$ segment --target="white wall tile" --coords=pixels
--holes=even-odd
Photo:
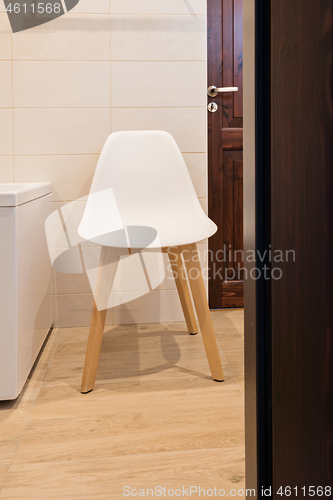
[[[209,272],[209,267],[211,264],[209,259],[208,248],[208,240],[204,240],[204,241],[197,244],[197,247],[199,252],[202,271],[203,278],[207,296],[208,298],[208,288],[209,280],[208,282]]]
[[[2,183],[13,182],[14,171],[13,166],[13,157],[11,156],[0,156],[0,182]]]
[[[79,294],[92,293],[88,278],[86,273],[78,274],[55,272],[55,292],[57,295],[68,294]]]
[[[208,211],[207,200],[206,198],[199,198],[199,202],[200,202],[203,209],[206,214],[208,215]]]
[[[51,182],[54,188],[53,195],[54,201],[71,201],[84,196],[88,194],[99,156],[87,155],[48,155],[46,156],[17,156],[15,160],[15,182]]]
[[[129,13],[162,14],[205,14],[206,10],[206,0],[111,0],[111,13],[124,13],[131,14]]]
[[[169,131],[175,138],[184,154],[196,191],[202,204],[206,203],[205,153],[206,149],[206,80],[205,76],[206,42],[206,0],[80,0],[77,6],[64,16],[47,24],[13,35],[14,83],[14,130],[15,158],[13,162],[12,110],[0,109],[0,154],[9,156],[0,156],[0,182],[11,182],[14,178],[16,182],[51,181],[54,187],[54,211],[65,202],[81,197],[88,193],[100,150],[111,130],[111,116],[113,130],[163,129]],[[107,323],[132,323],[184,320],[173,278],[167,270],[167,279],[154,291],[108,312]],[[56,273],[56,286],[57,325],[62,327],[89,326],[92,307],[92,296],[86,275],[69,275]],[[0,15],[0,60],[11,60],[11,30],[6,13]],[[8,70],[5,64],[0,70],[5,77],[0,84],[0,106],[10,106]],[[115,288],[133,287],[137,284],[132,276],[120,276]],[[180,87],[187,88],[186,94],[179,91]],[[113,100],[110,110],[110,93]],[[109,8],[114,14],[109,18]]]
[[[93,304],[93,296],[89,292],[84,294],[64,294],[55,296],[55,304],[56,316],[55,327],[61,328],[68,327],[86,327],[90,325],[91,316]],[[106,320],[106,325],[112,325],[112,310],[109,309]]]
[[[11,61],[2,61],[0,64],[0,107],[12,107],[12,88]]]
[[[201,265],[204,278],[204,280],[207,276],[207,268],[208,264],[207,255],[207,242],[202,242],[197,244],[197,247],[199,252]],[[166,268],[166,278],[163,283],[159,286],[157,290],[162,289],[170,290],[175,289],[175,281],[171,271],[171,267],[167,259],[165,262]],[[168,257],[165,255],[166,259]]]
[[[200,256],[200,260],[202,271],[204,278],[208,278],[208,270],[209,262],[207,250],[208,250],[207,241],[207,239],[205,242],[199,243],[197,244],[197,248]]]
[[[29,155],[76,154],[99,154],[106,139],[110,132],[110,110],[101,108],[79,109],[81,108],[33,109],[25,109],[21,108],[14,110],[14,122],[15,154],[20,155]]]
[[[159,291],[153,291],[131,302],[118,306],[113,309],[113,324],[157,323],[161,322],[184,321],[184,318],[179,299],[178,294],[176,290],[161,290]]]
[[[11,60],[11,38],[12,32],[8,17],[6,13],[0,13],[0,60]],[[0,6],[2,4],[4,8],[3,2],[0,2]]]
[[[0,155],[9,155],[13,154],[13,144],[12,121],[12,109],[0,109]]]
[[[111,20],[111,60],[150,61],[179,61],[177,60],[189,61],[193,60],[197,61],[206,59],[206,43],[205,39],[206,27],[206,20],[205,16],[191,16],[187,15],[181,16],[121,15],[112,15]]]
[[[121,295],[131,292],[148,293],[149,287],[143,268],[142,263],[138,254],[133,255],[124,257],[119,263],[116,274],[112,289],[115,292],[121,292]],[[160,253],[160,257],[163,258],[161,254]]]
[[[128,108],[143,107],[196,107],[205,106],[206,100],[206,87],[205,62],[111,62],[112,107]]]
[[[13,39],[13,60],[109,60],[110,54],[109,17],[107,14],[94,15],[70,15],[68,14],[42,25],[29,30],[16,33]]]
[[[126,303],[109,310],[106,324],[127,324],[163,322],[184,321],[184,318],[177,291],[173,290],[163,290],[153,291],[135,300]],[[56,295],[55,299],[56,301],[57,320],[56,327],[85,326],[89,326],[90,322],[93,300],[91,293],[71,293],[67,294]],[[78,288],[82,286],[83,280],[77,280],[77,274],[75,281]],[[202,253],[206,245],[198,245],[200,253]],[[202,266],[205,271],[206,267],[202,259]]]
[[[91,293],[91,288],[86,273],[75,274],[55,272],[55,292],[57,295],[64,294],[78,294]],[[142,287],[142,278],[136,268],[132,265],[130,270],[135,272],[126,273],[122,272],[125,268],[123,266],[119,268],[112,288],[114,292],[121,292],[121,296],[126,295],[126,292],[139,291],[147,291],[147,282],[145,282],[145,288]],[[158,287],[154,290],[175,290],[175,283],[172,274],[166,267],[166,271],[167,279]],[[166,254],[162,254],[165,260],[165,267],[168,263]]]
[[[166,108],[134,109],[118,108],[112,110],[112,131],[129,130],[165,130],[172,134],[182,152],[205,152],[206,148],[206,108]]]
[[[164,253],[164,260],[165,274],[165,278],[161,284],[155,289],[157,290],[176,290],[176,287],[174,278],[172,273],[168,255]]]
[[[100,14],[105,13],[109,13],[109,6],[110,0],[80,0],[78,4],[74,8],[67,13],[75,15],[79,13]]]
[[[206,196],[206,155],[203,153],[187,153],[182,155],[183,156],[190,174],[192,181],[196,191],[198,197],[201,198]]]
[[[45,61],[14,61],[13,66],[14,107],[110,107],[110,62],[86,61],[57,61],[53,62]]]

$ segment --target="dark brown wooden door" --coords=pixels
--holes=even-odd
[[[333,196],[333,63],[332,59],[333,41],[333,0],[270,0],[271,31],[270,97],[271,135],[270,145],[271,157],[271,243],[273,253],[277,250],[284,254],[292,248],[296,256],[271,265],[281,269],[281,279],[271,279],[272,391],[273,481],[273,499],[283,498],[278,493],[279,488],[291,498],[332,497],[333,489]],[[292,493],[285,492],[288,485]]]
[[[214,102],[219,106],[215,113],[208,112],[208,204],[209,216],[218,226],[218,232],[210,239],[209,246],[210,263],[209,298],[211,308],[220,308],[243,307],[243,264],[242,260],[243,240],[243,21],[243,0],[209,0],[208,5],[208,85],[219,87],[239,87],[238,92],[219,93],[215,98],[208,97],[208,103]]]

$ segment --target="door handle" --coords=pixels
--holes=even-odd
[[[210,86],[207,90],[207,93],[209,97],[215,97],[219,94],[217,93],[230,92],[234,92],[238,91],[238,87],[224,87],[218,88],[214,86]]]

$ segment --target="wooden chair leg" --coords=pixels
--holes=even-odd
[[[198,333],[198,329],[193,306],[187,281],[186,279],[185,270],[182,260],[180,250],[177,248],[172,248],[168,250],[169,259],[176,285],[181,304],[185,319],[188,330],[190,334],[194,335]]]
[[[98,311],[95,300],[94,301],[87,348],[84,368],[81,387],[81,393],[87,393],[93,390],[95,383],[101,347],[105,323],[107,310]]]
[[[81,393],[88,393],[94,389],[102,341],[107,311],[107,308],[100,309],[97,305],[105,304],[110,295],[118,264],[120,255],[125,254],[123,250],[116,249],[108,247],[102,247],[101,251],[101,255],[94,297],[95,297],[92,314],[86,355],[82,381],[81,388]]]
[[[199,260],[197,257],[197,247],[195,243],[182,248],[182,250],[186,250],[186,254],[184,257],[193,298],[196,309],[202,336],[207,357],[211,373],[213,379],[220,382],[224,380],[224,376],[219,353],[208,303]]]

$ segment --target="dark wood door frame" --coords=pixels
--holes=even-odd
[[[272,488],[272,499],[282,498],[277,493],[278,488],[292,487],[290,498],[296,498],[294,487],[298,487],[297,497],[310,498],[309,487],[333,487],[333,194],[333,62],[333,0],[292,0],[246,0],[244,14],[245,38],[244,51],[244,104],[244,154],[244,212],[245,250],[254,248],[261,252],[271,244],[273,250],[295,250],[297,259],[278,263],[283,277],[277,280],[245,280],[245,376],[246,398],[246,488],[256,488],[257,498],[264,498],[261,487]],[[248,270],[254,267],[263,268],[259,257],[255,263],[246,263]],[[265,262],[271,271],[275,262]]]
[[[244,256],[250,251],[258,252],[262,255],[269,246],[271,236],[270,225],[270,54],[270,8],[269,1],[261,0],[247,0],[244,4]],[[256,492],[256,499],[262,498],[262,487],[265,491],[272,486],[273,457],[272,450],[271,368],[271,296],[270,281],[265,280],[263,272],[259,280],[245,279],[244,288],[245,336],[245,435],[246,457],[246,487]],[[263,266],[270,266],[266,259],[262,263],[257,254],[256,262],[245,260],[244,264],[248,277],[253,269],[263,270]]]

